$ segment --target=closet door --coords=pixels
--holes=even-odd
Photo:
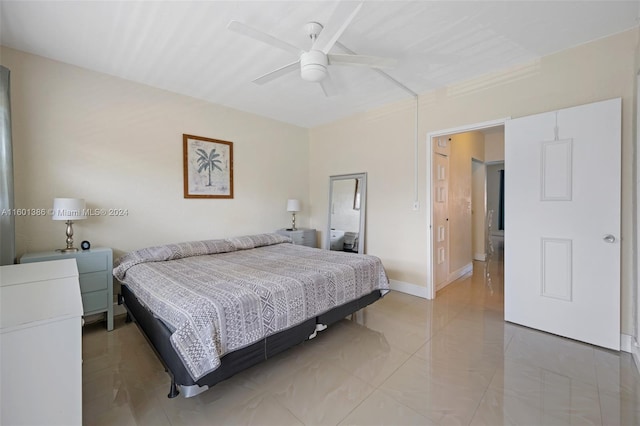
[[[432,142],[434,148],[433,159],[433,175],[432,179],[433,185],[433,221],[434,225],[433,232],[433,257],[435,290],[438,290],[449,282],[449,215],[448,192],[449,170],[449,143],[447,138],[438,138]]]

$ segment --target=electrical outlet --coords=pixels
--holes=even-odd
[[[414,201],[413,205],[413,209],[414,211],[418,211],[420,207],[420,205],[419,201]]]

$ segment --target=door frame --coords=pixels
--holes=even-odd
[[[436,294],[434,271],[434,258],[433,241],[434,237],[433,226],[433,194],[432,186],[433,156],[433,147],[434,139],[440,137],[458,133],[463,133],[493,127],[504,126],[507,120],[511,120],[510,116],[494,120],[460,126],[452,128],[434,131],[427,134],[426,153],[427,157],[426,161],[427,169],[426,178],[427,202],[427,206],[426,210],[427,214],[428,232],[427,257],[427,274],[426,293],[427,299],[434,299]]]

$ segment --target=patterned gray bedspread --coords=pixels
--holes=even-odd
[[[267,336],[289,328],[338,306],[379,289],[389,289],[388,278],[378,257],[316,249],[290,244],[290,239],[276,234],[263,234],[223,240],[214,240],[175,244],[144,249],[129,253],[117,260],[114,275],[129,287],[142,303],[172,331],[171,342],[195,381],[217,368],[223,355],[256,342]]]

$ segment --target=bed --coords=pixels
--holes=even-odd
[[[390,290],[388,280],[380,260],[373,256],[323,250],[292,244],[288,237],[275,234],[261,234],[227,239],[198,241],[146,248],[128,253],[115,262],[114,275],[122,284],[121,300],[131,320],[135,321],[164,365],[171,378],[170,398],[181,393],[186,397],[193,396],[245,369],[315,336],[318,331],[374,302]]]

